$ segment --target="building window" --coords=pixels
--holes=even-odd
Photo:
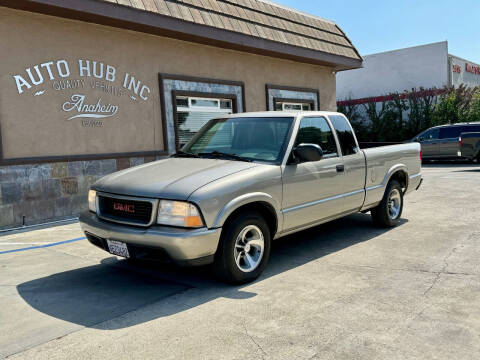
[[[294,100],[288,101],[290,100],[280,99],[274,99],[275,112],[276,111],[312,111],[314,108],[314,103],[309,101],[307,102],[302,102]]]
[[[170,154],[179,150],[181,145],[190,139],[209,119],[227,114],[246,111],[245,102],[245,87],[242,81],[213,79],[171,74],[159,74],[160,102],[162,114],[163,141]],[[203,113],[203,120],[199,117]]]
[[[266,84],[266,92],[267,110],[272,111],[318,111],[320,107],[319,91],[316,89],[301,88],[288,86]]]
[[[175,120],[177,131],[177,146],[179,148],[186,144],[209,120],[231,114],[236,111],[235,102],[235,98],[227,98],[227,95],[219,97],[211,97],[211,93],[206,97],[182,95],[176,94],[174,98],[176,114]]]

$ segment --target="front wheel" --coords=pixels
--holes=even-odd
[[[395,180],[391,180],[388,185],[386,191],[382,200],[379,205],[371,210],[371,214],[373,222],[377,225],[383,227],[393,227],[397,225],[400,221],[403,209],[403,191],[400,183]]]
[[[254,213],[241,213],[227,223],[222,233],[220,243],[215,256],[214,266],[217,277],[226,282],[234,284],[239,284],[249,282],[255,280],[263,271],[269,259],[271,243],[270,232],[268,227],[264,219],[260,214]]]

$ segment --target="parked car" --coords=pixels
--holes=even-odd
[[[461,123],[450,125],[445,125],[433,127],[423,132],[410,141],[414,142],[418,142],[421,144],[422,154],[422,159],[427,160],[456,159],[465,159],[461,154],[460,156],[459,139],[461,134],[467,132],[480,132],[480,122],[475,123]]]
[[[229,283],[243,283],[256,279],[264,269],[269,259],[272,240],[354,213],[370,211],[375,224],[387,227],[398,225],[402,214],[404,195],[418,188],[421,183],[420,144],[414,143],[372,148],[361,150],[351,126],[344,114],[330,112],[264,112],[258,113],[235,114],[209,121],[179,152],[169,158],[128,169],[106,176],[95,183],[89,193],[89,211],[81,215],[80,222],[89,242],[115,255],[134,258],[152,254],[164,256],[178,263],[190,265],[213,263],[218,276]]]
[[[473,161],[480,162],[480,132],[465,132],[460,135],[458,146],[459,146],[459,150],[458,155],[459,157]]]

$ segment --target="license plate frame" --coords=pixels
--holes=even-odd
[[[108,250],[111,254],[122,257],[127,258],[131,257],[130,256],[126,243],[121,242],[116,240],[106,239]]]

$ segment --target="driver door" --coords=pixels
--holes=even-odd
[[[342,212],[342,196],[344,181],[344,164],[334,136],[329,123],[324,117],[305,117],[301,119],[294,146],[303,143],[311,143],[319,145],[325,154],[320,161],[295,164],[287,164],[282,168],[283,188],[283,199],[282,210],[284,217],[284,231],[289,230],[332,217]]]

